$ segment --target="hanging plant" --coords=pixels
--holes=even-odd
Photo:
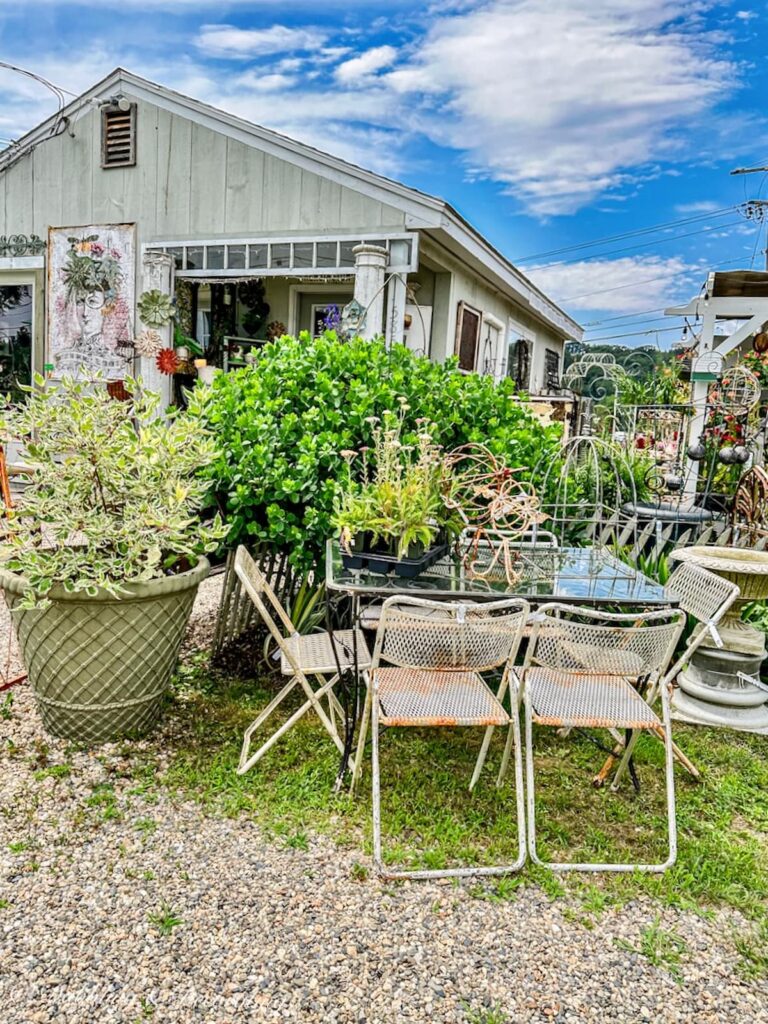
[[[158,354],[156,360],[156,364],[159,371],[165,374],[171,375],[177,372],[179,367],[179,360],[174,349],[170,348],[164,348]]]
[[[143,292],[139,299],[137,306],[140,317],[143,323],[152,328],[159,328],[169,323],[173,315],[173,305],[169,296],[156,289]]]
[[[147,358],[155,358],[163,347],[162,339],[159,333],[155,329],[148,328],[141,332],[134,340],[134,350],[139,356]]]

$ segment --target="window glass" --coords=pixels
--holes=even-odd
[[[246,245],[230,245],[228,248],[228,269],[244,269],[246,265],[245,258]]]
[[[12,401],[21,401],[24,396],[19,385],[28,385],[31,381],[33,313],[33,285],[0,285],[0,394],[10,394]]]
[[[224,269],[224,245],[207,246],[207,269]]]
[[[317,242],[317,267],[333,267],[337,266],[337,242]]]
[[[200,245],[186,248],[186,269],[202,269],[203,265],[203,249]]]
[[[313,245],[310,241],[309,243],[295,243],[293,252],[294,258],[293,267],[301,267],[308,268],[314,266],[313,249]]]
[[[267,268],[267,244],[251,244],[249,247],[249,268]]]
[[[277,243],[270,246],[270,268],[286,268],[290,267],[290,243]]]

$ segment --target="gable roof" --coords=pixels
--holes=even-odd
[[[95,101],[108,97],[123,88],[131,95],[249,145],[404,211],[407,228],[433,232],[475,267],[481,267],[497,288],[566,338],[581,339],[583,332],[579,324],[555,304],[446,201],[361,167],[139,76],[122,68],[118,68],[0,153],[0,174],[37,145],[90,112]]]

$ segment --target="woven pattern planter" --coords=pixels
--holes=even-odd
[[[51,592],[51,605],[41,609],[18,609],[26,582],[20,577],[0,568],[0,584],[10,609],[22,656],[45,728],[52,734],[88,744],[104,743],[126,735],[139,735],[149,730],[159,717],[198,587],[209,571],[209,562],[204,558],[189,572],[144,583],[126,585],[129,592],[118,599],[103,593],[93,598],[83,594],[69,594],[59,587]]]

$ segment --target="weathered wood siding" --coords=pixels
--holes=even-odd
[[[100,114],[96,108],[73,125],[74,138],[67,132],[44,142],[0,174],[0,234],[34,232],[44,238],[49,226],[136,222],[139,243],[160,239],[247,236],[404,229],[404,212],[342,185],[141,100],[137,112],[137,166],[102,170],[100,155]]]

